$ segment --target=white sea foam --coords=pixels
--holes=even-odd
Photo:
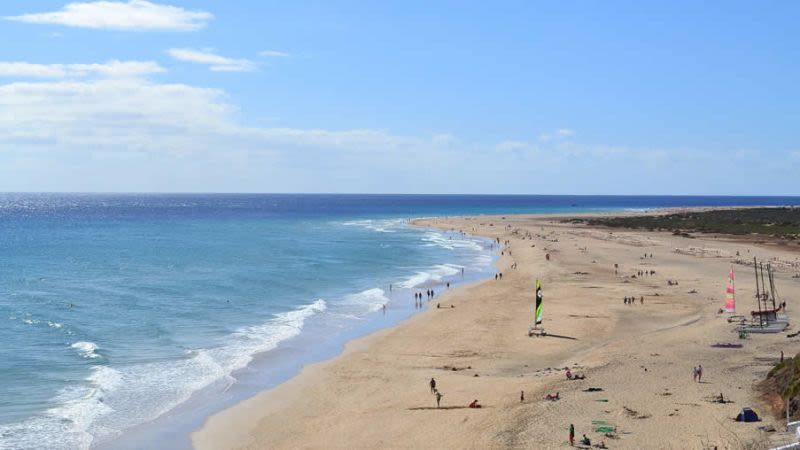
[[[83,357],[88,358],[98,358],[101,356],[96,353],[96,351],[98,348],[96,344],[92,342],[84,341],[79,341],[70,345],[70,347],[76,349],[81,353]]]
[[[463,266],[454,264],[440,264],[433,267],[427,271],[419,271],[405,280],[398,284],[399,287],[409,289],[421,287],[428,285],[441,283],[444,278],[460,273]]]
[[[18,423],[0,425],[0,448],[8,448],[87,449],[94,443],[104,442],[122,433],[125,429],[154,419],[189,399],[192,394],[216,382],[232,383],[231,373],[248,365],[255,354],[276,348],[280,342],[298,335],[307,319],[327,309],[326,303],[321,299],[290,311],[279,313],[262,325],[243,327],[231,334],[217,347],[188,351],[185,358],[167,362],[159,361],[114,368],[104,365],[91,367],[91,373],[84,382],[62,390],[53,400],[58,406]],[[99,358],[97,345],[89,341],[78,341],[69,346],[86,358]]]
[[[50,449],[54,450],[67,449],[88,449],[93,441],[93,435],[87,431],[90,425],[100,417],[113,411],[105,402],[105,396],[119,385],[122,379],[120,372],[107,366],[94,366],[83,384],[62,389],[54,400],[59,405],[45,411],[40,415],[34,416],[22,422],[0,425],[0,448]]]
[[[446,236],[439,232],[431,231],[424,234],[422,238],[422,241],[426,242],[425,246],[436,246],[450,250],[461,249],[468,249],[482,252],[483,248],[476,240],[468,239],[454,238],[451,236]]]
[[[398,228],[404,227],[406,224],[406,219],[382,219],[378,220],[368,219],[357,220],[341,222],[342,225],[349,226],[357,226],[378,232],[387,233],[395,233]]]
[[[384,290],[379,288],[371,288],[358,293],[345,296],[340,304],[346,307],[354,309],[354,313],[359,314],[363,314],[377,311],[390,301],[386,296]]]

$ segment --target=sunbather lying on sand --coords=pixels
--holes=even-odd
[[[570,371],[572,370],[567,369],[566,374],[567,379],[570,380],[581,380],[585,379],[585,375],[581,374],[574,374]]]
[[[560,400],[560,396],[559,392],[554,393],[556,394],[547,394],[545,398],[546,400],[557,401],[555,400]]]

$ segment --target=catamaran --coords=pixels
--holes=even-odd
[[[785,302],[776,302],[777,293],[774,283],[774,277],[771,266],[767,264],[767,272],[770,285],[769,292],[767,290],[766,283],[764,277],[764,264],[759,262],[754,257],[754,266],[756,282],[756,295],[758,311],[751,311],[751,323],[741,325],[737,328],[740,332],[757,333],[778,333],[784,331],[788,325],[788,318],[785,313]],[[759,287],[759,274],[761,282]]]

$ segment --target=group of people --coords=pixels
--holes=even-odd
[[[575,432],[574,425],[570,423],[569,432],[569,442],[571,446],[575,446]],[[591,446],[591,440],[584,433],[580,441],[580,445]],[[594,448],[603,449],[607,448],[603,440],[599,443],[594,445]]]
[[[637,274],[636,275],[640,277],[645,276],[655,275],[656,274],[655,270],[637,270]]]
[[[567,367],[565,375],[568,380],[583,380],[585,379],[585,375],[581,374],[573,374],[571,370]]]
[[[693,381],[697,382],[701,382],[703,373],[703,370],[702,365],[698,365],[697,367],[693,367]]]
[[[437,384],[434,378],[431,378],[430,382],[429,382],[431,393],[435,396],[437,407],[438,408],[440,407],[440,403],[443,396],[444,395],[440,393],[437,388]]]
[[[626,296],[625,298],[624,296],[624,304],[628,305],[635,304],[636,300],[635,296],[631,296],[631,297]],[[643,306],[644,302],[644,298],[642,295],[640,298],[640,302]]]
[[[437,408],[440,408],[443,395],[438,389],[436,380],[432,377],[429,382],[430,390],[434,396],[436,401]],[[470,408],[482,408],[482,406],[477,399],[475,399],[467,405]]]
[[[502,272],[500,272],[495,274],[495,280],[502,280],[503,276]]]
[[[414,294],[415,304],[415,308],[422,308],[423,306],[423,301],[422,296],[424,295],[420,292]],[[430,300],[435,296],[435,292],[431,289],[427,289],[426,292],[427,299]]]

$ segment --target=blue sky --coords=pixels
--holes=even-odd
[[[800,194],[797,177],[800,167],[800,49],[797,32],[800,2],[707,2],[312,2],[112,1],[67,3],[63,1],[2,1],[0,11],[0,191],[528,193],[555,194]]]

